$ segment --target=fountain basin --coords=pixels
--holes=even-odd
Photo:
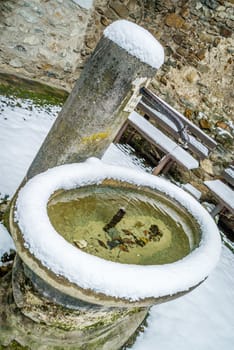
[[[84,163],[63,165],[49,170],[34,177],[19,192],[11,213],[11,231],[20,257],[31,270],[48,284],[66,295],[88,302],[109,306],[146,306],[172,299],[184,294],[204,281],[218,261],[221,246],[219,233],[216,225],[206,210],[189,194],[167,181],[149,174],[121,167],[107,165],[96,159],[90,159]],[[78,237],[67,235],[61,221],[56,222],[53,217],[53,212],[61,216],[64,211],[68,213],[75,209],[67,220],[71,227],[88,217],[87,221],[97,221],[96,213],[104,220],[99,227],[91,226],[79,236],[82,227],[78,227]],[[121,234],[119,239],[110,239],[110,233],[102,230],[107,222],[108,206],[115,211],[125,204],[126,216],[114,228]],[[180,242],[185,249],[179,249],[180,253],[168,260],[164,258],[171,255],[174,246],[180,247]],[[153,233],[152,226],[158,226],[162,236],[157,241]],[[85,248],[91,246],[89,239],[96,234],[96,247],[86,251]],[[100,197],[102,202],[110,201],[110,205],[97,208]],[[114,248],[108,242],[121,240]],[[71,243],[76,240],[83,243],[83,247]],[[93,204],[95,195],[98,203]],[[118,258],[117,248],[122,258]],[[74,201],[80,202],[77,208]],[[182,237],[176,242],[177,235]],[[113,200],[116,196],[117,199],[115,205]],[[98,237],[102,232],[104,237]],[[139,204],[141,211],[137,211]],[[162,258],[162,251],[166,252]],[[78,219],[72,220],[77,215]],[[128,212],[132,212],[128,218]]]

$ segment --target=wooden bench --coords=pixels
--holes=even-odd
[[[200,159],[204,159],[208,157],[210,153],[217,145],[217,144],[209,135],[205,134],[202,130],[160,98],[156,95],[146,88],[141,88],[142,98],[138,104],[137,107],[140,111],[146,115],[154,121],[157,127],[158,127],[173,137],[177,142],[181,142],[181,130],[185,127],[187,134],[187,138],[186,147]]]
[[[156,125],[160,128],[164,130],[169,134],[173,136],[173,137],[176,141],[180,142],[180,136],[178,132],[178,130],[175,124],[164,114],[150,107],[143,102],[142,101],[138,104],[138,108],[146,115],[153,119]],[[209,155],[210,150],[192,135],[188,134],[187,148],[193,153],[200,159],[202,160],[208,157]]]
[[[128,125],[130,125],[141,135],[148,141],[152,144],[158,147],[165,155],[154,170],[152,174],[157,175],[163,170],[164,173],[169,170],[170,166],[175,162],[182,166],[187,170],[198,168],[199,164],[197,160],[191,155],[187,152],[179,145],[172,140],[162,132],[156,128],[149,122],[139,114],[133,110],[128,119]]]
[[[115,143],[119,142],[121,137],[129,125],[130,125],[139,133],[152,144],[159,148],[165,155],[154,170],[153,172],[156,176],[161,172],[166,173],[174,162],[175,162],[182,166],[187,170],[198,168],[199,164],[197,160],[190,154],[186,151],[190,151],[200,160],[207,158],[209,154],[217,145],[217,144],[211,137],[207,135],[198,127],[164,101],[147,89],[144,87],[140,89],[143,98],[138,102],[137,107],[144,116],[144,118],[137,113],[132,113],[119,131],[114,141]],[[133,135],[132,133],[126,142],[128,143]],[[149,122],[153,120],[154,124]]]

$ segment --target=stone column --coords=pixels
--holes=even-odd
[[[79,78],[53,126],[30,167],[27,174],[28,179],[41,172],[55,166],[67,163],[80,162],[91,156],[101,157],[116,135],[119,129],[127,118],[131,109],[132,86],[146,81],[153,77],[159,67],[163,62],[163,48],[152,35],[141,27],[125,20],[121,20],[113,23],[105,29],[104,34],[84,68]]]

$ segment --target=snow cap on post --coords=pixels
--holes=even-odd
[[[153,35],[142,27],[136,24],[126,20],[119,20],[114,22],[107,27],[104,32],[104,36],[111,40],[125,50],[130,54],[136,57],[141,61],[148,64],[154,68],[159,69],[164,62],[164,50],[161,44],[157,41]]]

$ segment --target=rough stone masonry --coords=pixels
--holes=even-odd
[[[0,61],[0,70],[15,72],[30,78],[41,79],[48,82],[59,81],[56,85],[63,85],[62,80],[67,78],[73,73],[79,63],[81,50],[84,41],[84,37],[91,10],[78,5],[85,2],[80,0],[76,1],[68,0],[53,0],[49,1],[37,0],[23,1],[7,0],[0,3],[0,44],[1,48]],[[85,1],[89,4],[93,1]]]

